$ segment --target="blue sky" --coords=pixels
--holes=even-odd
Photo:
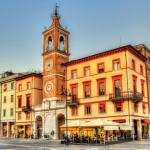
[[[61,22],[63,26],[67,28],[70,32],[70,51],[71,55],[70,59],[74,59],[79,58],[124,45],[128,44],[132,44],[134,45],[138,44],[143,43],[150,47],[150,0],[0,0],[0,72],[8,70],[16,71],[16,72],[36,70],[42,70],[42,32],[45,26],[49,27],[51,23],[51,15],[53,11],[56,1],[60,8],[59,10],[61,14]]]

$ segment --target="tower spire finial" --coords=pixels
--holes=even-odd
[[[55,16],[59,16],[58,9],[59,7],[56,2],[54,13]]]

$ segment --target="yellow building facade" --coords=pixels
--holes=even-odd
[[[16,79],[16,134],[18,138],[30,138],[32,134],[32,127],[34,120],[34,112],[32,108],[42,102],[42,75],[40,74],[33,73],[25,75],[24,75]]]
[[[8,137],[15,137],[15,100],[16,90],[15,92],[16,83],[15,79],[19,76],[19,74],[15,74],[11,72],[7,72],[3,74],[1,80],[0,78],[1,88],[1,136]]]
[[[87,121],[99,119],[103,119],[114,122],[121,123],[125,123],[131,127],[132,132],[134,132],[136,138],[140,139],[143,137],[147,136],[148,130],[148,126],[146,122],[149,117],[148,109],[149,105],[148,103],[147,88],[146,72],[145,63],[146,59],[132,46],[128,45],[123,47],[118,48],[91,56],[68,62],[66,67],[67,73],[67,87],[72,95],[69,99],[67,110],[68,115],[67,118],[68,122],[78,120],[83,120]],[[74,133],[77,132],[76,128],[69,128],[69,125],[67,130]],[[88,134],[94,134],[93,131],[94,127],[90,129]]]

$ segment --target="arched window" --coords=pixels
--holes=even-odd
[[[48,41],[47,50],[51,50],[53,47],[51,35],[48,39]]]
[[[59,45],[60,49],[60,50],[64,50],[64,37],[62,36],[60,36],[59,43],[60,47]]]

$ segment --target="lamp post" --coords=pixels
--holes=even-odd
[[[66,112],[65,110],[66,116],[65,120],[66,124],[66,128],[65,126],[66,130],[65,143],[67,145],[69,145],[68,134],[68,124],[67,117],[68,119],[67,112],[67,105],[68,107],[67,102],[67,97],[70,96],[71,96],[68,90],[64,88],[62,88],[62,92],[61,95],[64,96],[65,96],[65,108]]]

